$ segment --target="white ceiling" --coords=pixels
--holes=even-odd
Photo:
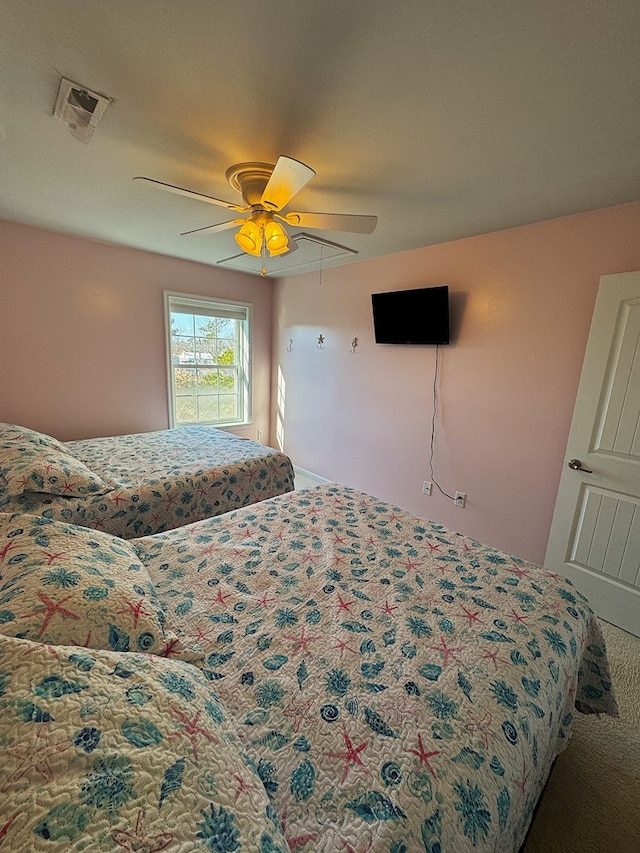
[[[180,236],[180,232],[229,219],[229,211],[131,181],[139,174],[239,203],[240,198],[223,177],[230,164],[249,160],[273,162],[283,153],[311,165],[318,174],[298,195],[292,208],[303,211],[376,214],[380,220],[373,235],[312,232],[359,253],[333,253],[325,264],[339,264],[640,199],[640,2],[625,0],[272,0],[0,0],[0,217],[211,264],[238,253],[231,230],[208,236]],[[52,113],[62,75],[113,99],[89,145],[81,144]],[[259,272],[260,259],[250,259],[250,271]],[[277,273],[275,260],[266,263],[272,275]]]

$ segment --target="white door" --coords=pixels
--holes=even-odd
[[[587,596],[593,609],[604,619],[640,637],[640,272],[602,276],[595,306],[544,565],[547,569],[568,576],[580,591]]]

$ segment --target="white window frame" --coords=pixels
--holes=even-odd
[[[171,427],[190,425],[210,425],[218,427],[235,427],[249,425],[251,421],[251,396],[252,309],[252,304],[213,297],[198,296],[164,290],[165,332],[169,409],[169,421]],[[195,421],[187,423],[176,421],[176,391],[171,343],[172,330],[171,325],[171,314],[178,311],[212,317],[232,317],[240,322],[240,333],[238,342],[239,358],[237,366],[238,371],[239,397],[239,418],[232,420]],[[226,369],[230,366],[220,365]]]

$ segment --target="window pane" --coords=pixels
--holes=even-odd
[[[239,416],[238,409],[238,399],[236,395],[222,395],[219,397],[220,405],[220,418],[232,420],[237,418]]]
[[[237,371],[234,369],[226,369],[222,368],[218,371],[219,375],[219,387],[221,391],[229,392],[230,391],[237,392],[236,383],[236,377]]]
[[[191,423],[196,421],[197,413],[195,396],[183,396],[179,397],[176,397],[176,421],[178,424]]]
[[[174,372],[174,387],[176,396],[192,395],[195,396],[196,390],[196,376],[194,370],[183,368],[176,368]]]
[[[216,332],[217,318],[205,317],[196,315],[194,318],[195,324],[195,334],[199,336],[215,336]]]
[[[194,315],[175,312],[171,312],[171,326],[172,334],[179,335],[185,335],[189,336],[194,334]]]
[[[216,391],[218,382],[217,373],[217,369],[198,368],[197,373],[198,394],[210,394]]]
[[[220,424],[242,421],[248,408],[249,383],[246,371],[249,361],[249,313],[246,306],[230,303],[219,303],[213,300],[180,297],[177,293],[175,297],[167,295],[170,323],[169,331],[170,379],[172,386],[173,423],[205,423]],[[192,300],[194,309],[191,313],[188,309]]]
[[[217,420],[220,418],[217,396],[198,396],[198,420],[201,422],[209,422]]]

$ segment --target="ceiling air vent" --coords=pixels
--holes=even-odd
[[[74,137],[85,144],[90,141],[98,124],[111,101],[108,97],[88,89],[63,77],[61,80],[58,94],[53,114],[67,124],[70,132]]]

